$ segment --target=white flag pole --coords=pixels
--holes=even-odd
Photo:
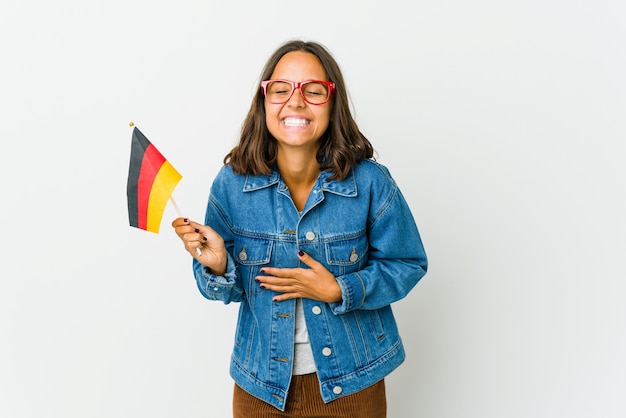
[[[180,209],[177,204],[172,195],[171,194],[169,199],[173,205],[179,217],[183,217],[182,213],[181,213]]]
[[[173,205],[179,217],[183,217],[182,213],[181,213],[180,209],[177,204],[172,195],[171,194],[169,199]],[[200,256],[202,255],[202,251],[200,248],[196,248],[197,255]]]

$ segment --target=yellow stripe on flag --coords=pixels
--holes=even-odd
[[[166,204],[178,182],[183,178],[172,165],[166,160],[162,165],[155,177],[150,193],[147,212],[147,231],[158,233]]]

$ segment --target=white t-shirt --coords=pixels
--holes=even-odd
[[[293,371],[293,375],[302,375],[316,372],[316,368],[309,340],[309,337],[304,315],[303,305],[301,299],[296,299],[295,324],[295,334]]]

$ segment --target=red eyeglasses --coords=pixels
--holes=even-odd
[[[321,80],[313,80],[301,82],[294,82],[286,80],[266,80],[261,82],[261,86],[265,96],[270,103],[275,104],[283,104],[290,100],[295,90],[299,89],[304,100],[308,103],[314,105],[321,105],[328,102],[335,87],[335,83]]]

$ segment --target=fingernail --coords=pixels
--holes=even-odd
[[[204,237],[203,235],[203,240],[206,241],[207,241],[207,237]]]
[[[199,229],[195,228],[194,231],[195,233],[199,233]]]
[[[265,273],[265,269],[263,268],[261,268],[260,271],[261,273]]]
[[[260,284],[260,288],[265,289],[266,288],[264,284]]]
[[[299,249],[298,254],[300,257],[304,256],[304,253],[301,249],[300,251]]]
[[[188,218],[184,218],[183,220],[186,224],[188,222]]]

